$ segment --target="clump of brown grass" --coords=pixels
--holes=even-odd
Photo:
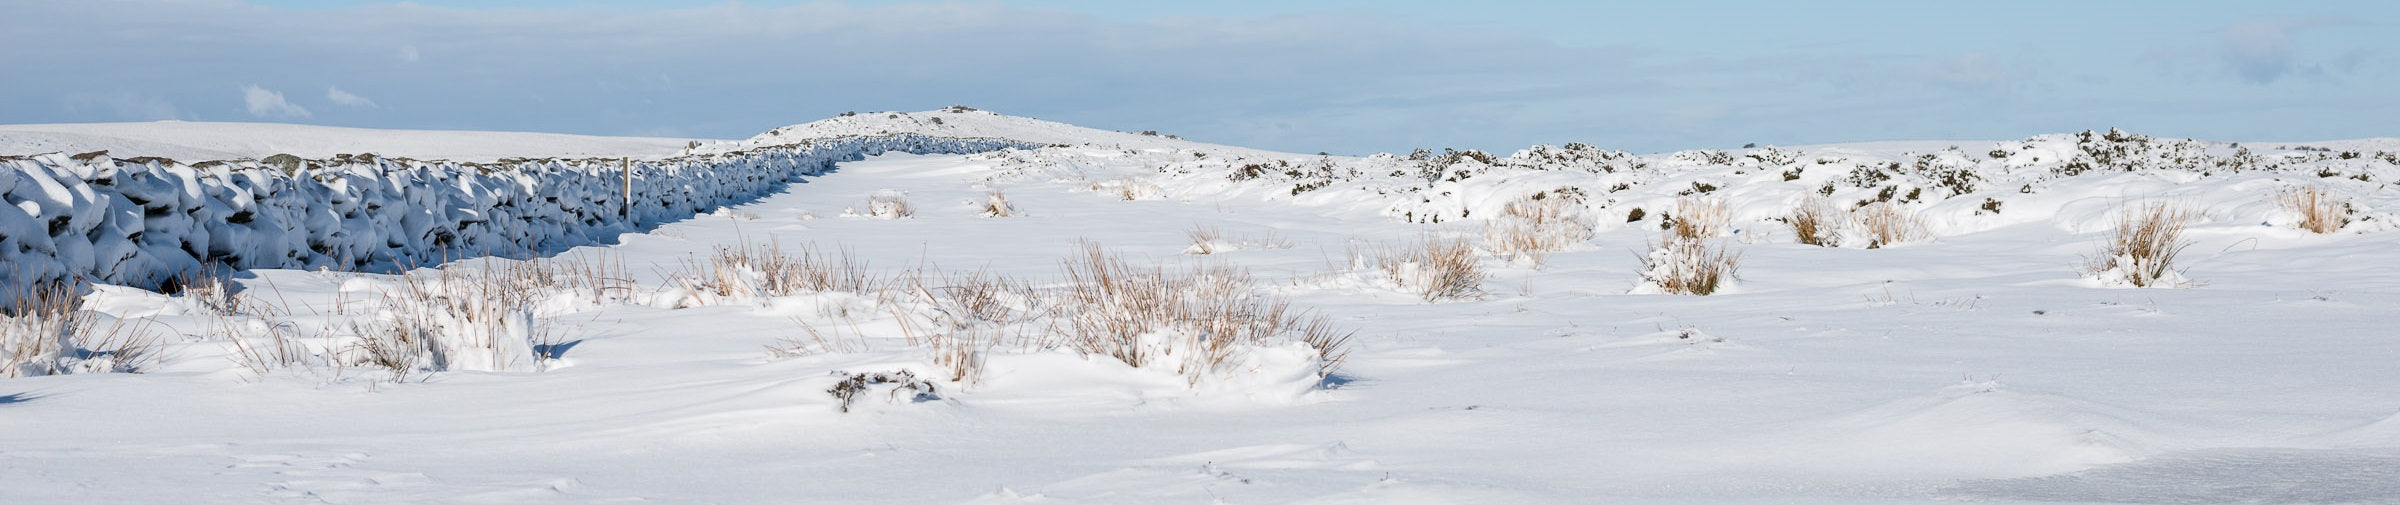
[[[1482,267],[1473,246],[1463,239],[1426,236],[1415,241],[1381,248],[1374,256],[1375,267],[1394,283],[1415,292],[1428,302],[1450,299],[1472,299],[1482,296],[1481,284],[1489,275]]]
[[[1575,202],[1563,197],[1526,197],[1512,201],[1505,205],[1500,216],[1483,221],[1483,234],[1486,246],[1495,254],[1512,261],[1540,266],[1546,253],[1561,250],[1593,238],[1592,227],[1573,214]]]
[[[1803,244],[1830,247],[1837,246],[1839,239],[1839,228],[1842,220],[1841,211],[1823,197],[1812,196],[1804,200],[1784,219],[1792,228],[1799,242]]]
[[[1293,313],[1287,300],[1251,292],[1247,271],[1221,266],[1199,266],[1187,274],[1170,274],[1160,267],[1139,268],[1089,242],[1082,252],[1063,264],[1069,285],[1057,299],[1066,346],[1082,353],[1108,356],[1135,367],[1169,365],[1193,383],[1210,374],[1222,372],[1237,351],[1281,337],[1308,344],[1318,352],[1320,374],[1331,374],[1343,359],[1349,334],[1336,331],[1326,319]]]
[[[224,278],[218,269],[208,266],[178,275],[162,286],[162,291],[196,302],[200,307],[215,315],[230,315],[241,312],[248,297],[238,293],[233,284]]]
[[[866,216],[881,219],[903,219],[913,217],[914,213],[913,207],[900,192],[884,191],[871,196],[866,204],[867,209]]]
[[[1095,192],[1113,195],[1122,200],[1130,201],[1159,198],[1163,193],[1163,189],[1153,182],[1140,178],[1128,177],[1123,178],[1103,180],[1092,183],[1090,189]]]
[[[1287,249],[1293,246],[1289,240],[1270,231],[1255,235],[1228,236],[1215,227],[1203,225],[1196,225],[1185,233],[1191,244],[1183,251],[1187,254],[1207,255],[1236,250],[1269,249]]]
[[[829,330],[795,319],[803,333],[767,346],[769,354],[780,357],[855,350],[863,347],[865,336],[852,312],[883,313],[891,316],[905,345],[929,350],[933,362],[956,382],[971,385],[982,375],[987,356],[995,349],[1068,349],[1088,355],[1106,356],[1131,366],[1173,371],[1195,384],[1207,377],[1230,372],[1250,350],[1286,341],[1303,343],[1315,351],[1319,374],[1332,374],[1345,357],[1349,333],[1338,331],[1329,319],[1292,310],[1287,300],[1254,292],[1248,271],[1226,266],[1204,265],[1181,271],[1133,264],[1088,241],[1080,251],[1062,263],[1066,281],[1047,288],[983,271],[932,273],[926,267],[906,270],[881,283],[851,282],[833,288],[871,296],[874,309],[827,315],[851,322],[847,333],[838,323]]]
[[[1860,208],[1853,212],[1853,218],[1868,237],[1870,241],[1867,247],[1872,248],[1919,239],[1926,235],[1924,224],[1920,217],[1897,204],[1886,202],[1877,202]]]
[[[1734,277],[1738,269],[1739,255],[1728,253],[1723,246],[1711,248],[1702,240],[1676,235],[1668,235],[1644,259],[1643,279],[1668,294],[1705,296],[1715,293]]]
[[[2300,220],[2293,224],[2298,228],[2320,234],[2333,233],[2349,223],[2349,204],[2333,196],[2329,190],[2321,186],[2310,185],[2288,189],[2277,194],[2276,199],[2281,206],[2299,216]]]
[[[162,344],[142,326],[127,327],[124,321],[111,318],[103,325],[101,315],[83,308],[78,287],[65,283],[41,283],[21,287],[0,308],[0,378],[99,372],[137,373],[158,360]]]
[[[538,289],[503,271],[455,266],[427,274],[414,274],[401,277],[399,287],[383,294],[377,316],[365,321],[352,321],[350,330],[358,337],[344,356],[348,364],[373,366],[391,371],[396,382],[415,374],[454,370],[495,371],[535,371],[547,364],[547,356],[535,349],[554,345],[558,336],[547,318],[537,317],[536,306],[542,299]]]
[[[1221,233],[1217,228],[1200,225],[1196,225],[1185,233],[1193,244],[1185,250],[1188,254],[1205,255],[1213,254],[1216,250],[1216,243],[1221,237]]]
[[[993,190],[988,193],[985,201],[981,208],[980,216],[995,218],[1015,216],[1016,209],[1003,192],[998,190]]]
[[[2120,283],[2137,287],[2172,286],[2187,282],[2174,267],[2177,255],[2192,242],[2182,237],[2189,223],[2197,216],[2187,208],[2172,203],[2154,202],[2138,208],[2120,210],[2116,225],[2099,256],[2087,259],[2085,270],[2105,282]]]
[[[679,286],[699,296],[691,303],[704,304],[747,302],[758,297],[787,296],[815,292],[869,292],[875,283],[864,262],[845,252],[834,254],[821,253],[811,245],[801,246],[796,254],[787,253],[777,241],[755,246],[718,247],[705,264],[686,260],[685,270],[671,277]]]
[[[1728,227],[1730,215],[1724,200],[1715,198],[1691,197],[1677,199],[1670,229],[1674,236],[1689,239],[1697,239],[1710,238],[1722,235]]]

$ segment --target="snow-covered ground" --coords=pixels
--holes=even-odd
[[[657,158],[675,154],[697,139],[593,136],[519,132],[388,130],[287,124],[159,121],[130,123],[43,124],[0,125],[0,154],[28,154],[52,152],[78,153],[105,150],[117,158],[162,157],[191,162],[247,158],[260,160],[280,153],[320,160],[340,154],[376,153],[384,156],[486,163],[504,158]]]
[[[533,263],[475,259],[405,277],[332,271],[260,270],[233,274],[243,306],[216,311],[190,291],[178,297],[104,286],[84,304],[166,340],[160,360],[143,372],[0,378],[0,502],[11,503],[2190,503],[2400,503],[2400,247],[2389,227],[2400,165],[2379,161],[2389,139],[2330,144],[2336,151],[2253,145],[2277,165],[2207,171],[2158,166],[2061,174],[2078,145],[2072,135],[1992,143],[1879,143],[1726,153],[1528,155],[1485,161],[1273,154],[961,111],[862,114],[741,141],[740,149],[783,145],[775,139],[910,133],[939,116],[950,134],[1065,146],[970,155],[887,155],[850,163],[767,196],[541,260],[548,268],[599,271],[584,282],[542,282],[493,324],[436,319],[441,332],[509,342],[448,353],[446,371],[362,365],[363,335],[384,333],[427,299],[459,304],[462,276],[491,269],[525,273]],[[1172,359],[1140,367],[1060,341],[1093,309],[1065,298],[1091,245],[1172,277],[1209,264],[1248,270],[1225,295],[1284,301],[1350,335],[1346,357],[1329,377],[1293,332],[1233,345],[1227,367],[1180,375]],[[2129,288],[2087,272],[2123,208],[2166,201],[2194,209],[2174,288]],[[1642,273],[1678,200],[1722,202],[1726,230],[1700,240],[1739,255],[1739,276],[1713,296],[1663,295]],[[770,247],[858,263],[881,287],[758,293],[762,267],[711,269],[718,250]],[[1466,296],[1431,301],[1377,269],[1376,258],[1425,240],[1463,239],[1489,274]],[[1888,206],[1920,221],[1915,234],[1887,242],[1844,220],[1830,247],[1799,244],[1784,218],[1815,194],[1840,215]],[[2352,220],[2330,234],[2303,232],[2276,195],[2323,187]],[[1514,219],[1573,239],[1532,259],[1505,257],[1495,222]],[[847,411],[829,392],[851,374],[908,370],[933,392],[870,383]],[[961,292],[998,276],[997,316],[972,316]],[[982,368],[961,378],[936,342],[964,342]],[[1510,204],[1557,206],[1567,224],[1522,218]],[[1961,167],[1979,174],[1968,191],[1943,178]],[[1161,328],[1143,338],[1170,341],[1189,329]],[[2227,159],[2234,145],[2192,146]],[[1011,215],[988,215],[996,191]],[[1883,176],[1856,170],[1907,161]]]

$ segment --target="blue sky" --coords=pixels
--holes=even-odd
[[[472,129],[735,138],[849,111],[922,110],[955,104],[1117,130],[1158,130],[1200,140],[1301,152],[1365,153],[1442,146],[1509,152],[1536,143],[1580,142],[1636,151],[1898,139],[2002,139],[2115,126],[2158,136],[2261,141],[2400,136],[2400,37],[2390,36],[2400,2],[1529,2],[1328,1],[708,2],[158,0],[0,1],[0,124],[151,120],[264,121],[389,128]]]

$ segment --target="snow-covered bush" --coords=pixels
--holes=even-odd
[[[104,324],[101,315],[82,307],[82,300],[73,287],[62,283],[18,287],[27,291],[15,297],[13,303],[0,307],[0,378],[99,372],[138,372],[158,359],[160,343],[142,327],[127,327],[122,320],[111,319]]]
[[[2138,287],[2175,287],[2191,283],[2174,266],[2177,255],[2192,242],[2182,237],[2189,223],[2196,217],[2192,211],[2175,203],[2153,202],[2134,209],[2120,209],[2116,222],[2103,249],[2098,256],[2087,259],[2085,270],[2104,284]]]
[[[837,371],[833,375],[846,377],[825,391],[835,399],[840,412],[847,413],[858,398],[879,386],[890,385],[890,399],[898,400],[902,391],[907,391],[909,401],[930,401],[939,399],[938,389],[933,383],[919,378],[910,370],[900,370],[892,372],[852,373]]]

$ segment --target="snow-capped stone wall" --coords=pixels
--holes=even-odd
[[[0,286],[20,287],[39,282],[74,280],[154,288],[211,262],[241,268],[358,268],[376,265],[419,265],[450,258],[552,250],[609,240],[617,234],[759,196],[795,179],[821,174],[836,163],[884,153],[963,154],[1034,146],[1014,140],[897,134],[809,139],[798,144],[654,161],[519,159],[487,164],[381,158],[370,155],[265,163],[250,161],[185,163],[159,158],[112,159],[103,153],[0,158],[0,260]],[[625,196],[627,176],[632,177],[630,206]]]

